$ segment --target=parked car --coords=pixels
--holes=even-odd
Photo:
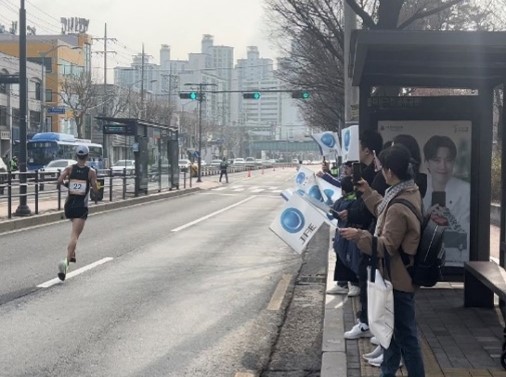
[[[58,173],[62,171],[67,167],[72,165],[77,164],[77,161],[72,159],[59,159],[57,160],[50,161],[50,162],[38,171],[41,173],[41,179],[47,180],[53,178],[58,178]]]
[[[246,166],[251,167],[257,166],[256,165],[256,161],[254,157],[247,157],[245,160],[245,162]]]
[[[135,173],[135,160],[118,160],[111,168],[113,177],[114,176],[119,176],[124,174],[124,171],[126,171],[126,175],[134,175]]]
[[[222,160],[218,159],[213,159],[210,164],[211,167],[219,167],[221,164]]]
[[[240,166],[244,166],[246,163],[244,159],[245,158],[235,158],[233,162],[234,165]]]

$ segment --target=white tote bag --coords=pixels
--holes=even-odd
[[[393,287],[390,281],[383,278],[380,272],[377,268],[377,238],[373,236],[372,259],[372,265],[368,270],[367,293],[367,307],[369,327],[372,334],[376,337],[383,348],[388,349],[393,335],[394,321],[394,310]]]

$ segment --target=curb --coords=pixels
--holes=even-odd
[[[343,377],[347,377],[347,364],[346,345],[344,337],[344,319],[343,306],[348,296],[338,295],[325,295],[325,306],[323,323],[322,346],[322,350],[321,377],[333,377],[338,376]],[[336,257],[332,244],[332,240],[335,229],[331,227],[329,233],[328,263],[327,274],[326,289],[331,288],[334,284],[333,279],[335,267]]]
[[[116,209],[169,198],[180,196],[203,190],[199,187],[153,194],[145,196],[132,198],[113,202],[96,204],[90,207],[90,215]],[[63,210],[48,210],[48,212],[38,214],[25,217],[10,219],[4,221],[0,221],[0,234],[25,228],[60,221],[65,219],[63,212]]]

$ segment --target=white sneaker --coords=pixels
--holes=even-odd
[[[364,323],[358,322],[352,329],[344,333],[344,338],[347,339],[358,339],[364,337],[371,337],[372,335],[370,331],[369,330],[369,326]]]
[[[348,291],[348,297],[355,297],[360,295],[360,288],[358,286],[352,285],[350,283],[350,287]]]
[[[371,365],[375,367],[381,367],[381,365],[383,361],[383,353],[382,351],[381,355],[373,359],[369,359],[368,362]]]
[[[336,295],[347,295],[348,293],[348,288],[346,287],[342,287],[336,284],[335,286],[331,288],[326,291],[327,294]]]
[[[375,359],[384,353],[381,346],[378,346],[371,352],[363,355],[363,358],[368,361],[372,359]]]
[[[370,340],[370,342],[372,345],[379,346],[380,344],[380,343],[376,337],[374,335]]]

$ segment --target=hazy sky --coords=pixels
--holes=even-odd
[[[199,52],[202,34],[213,34],[215,45],[234,46],[234,58],[244,58],[247,46],[254,45],[258,46],[262,57],[276,58],[274,47],[270,42],[263,9],[263,0],[66,0],[26,0],[28,25],[37,25],[37,34],[58,33],[60,29],[60,17],[80,17],[90,19],[89,33],[96,37],[102,37],[104,33],[104,25],[107,21],[108,36],[119,39],[116,43],[110,42],[108,48],[117,52],[116,56],[109,55],[109,66],[129,64],[132,54],[139,52],[144,41],[146,54],[152,55],[158,63],[160,44],[170,44],[173,59],[187,59],[188,52]],[[5,24],[17,18],[16,12],[20,4],[19,0],[0,0],[0,23]],[[93,49],[102,50],[103,42],[97,42]]]

